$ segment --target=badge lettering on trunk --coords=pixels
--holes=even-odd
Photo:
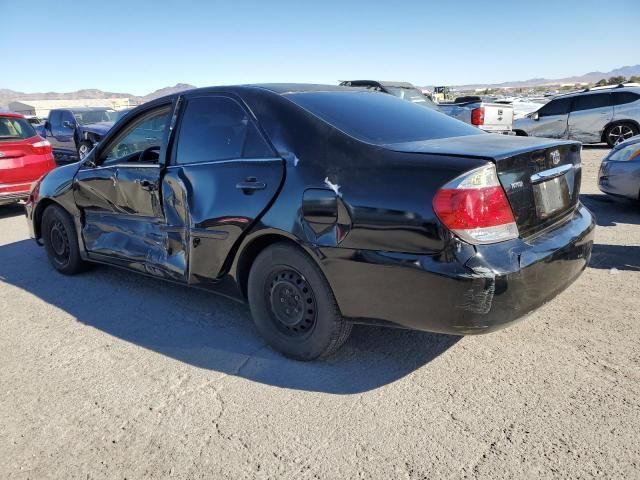
[[[509,190],[511,191],[519,189],[523,187],[524,185],[523,181],[518,181],[511,184],[510,183]]]

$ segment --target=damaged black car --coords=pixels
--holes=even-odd
[[[26,207],[29,226],[56,269],[65,275],[80,272],[90,262],[107,264],[248,301],[257,328],[271,346],[289,357],[308,361],[335,352],[346,340],[354,323],[375,324],[462,335],[490,332],[516,321],[557,295],[578,277],[590,259],[595,224],[592,215],[579,201],[581,174],[579,142],[491,135],[443,114],[382,93],[353,88],[318,85],[271,84],[198,89],[155,100],[130,111],[83,161],[52,170],[35,186]],[[146,135],[151,127],[158,135]]]

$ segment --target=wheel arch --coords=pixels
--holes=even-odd
[[[69,212],[58,202],[54,200],[49,197],[46,197],[39,200],[34,211],[33,218],[33,226],[35,239],[38,240],[41,238],[41,228],[42,216],[46,208],[51,205],[56,205],[63,209],[68,214]]]
[[[636,130],[640,132],[640,123],[632,119],[617,119],[613,120],[606,124],[602,131],[601,138],[601,142],[606,142],[606,134],[608,129],[613,126],[619,124],[630,124],[634,126]]]
[[[260,253],[268,247],[277,243],[282,243],[294,246],[305,252],[318,266],[322,270],[322,266],[313,251],[300,242],[300,240],[282,231],[270,231],[258,235],[246,240],[236,256],[233,270],[236,282],[243,298],[247,300],[247,289],[250,270],[255,260]]]

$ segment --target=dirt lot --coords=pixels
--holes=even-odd
[[[53,272],[43,250],[27,239],[27,229],[20,208],[0,209],[0,478],[409,478],[640,478],[640,207],[608,201],[596,188],[597,166],[607,149],[596,147],[584,149],[583,201],[599,216],[592,264],[575,284],[548,305],[515,326],[490,335],[464,338],[358,326],[343,350],[329,361],[306,364],[285,360],[265,346],[254,330],[246,307],[221,298],[101,266],[71,279]]]

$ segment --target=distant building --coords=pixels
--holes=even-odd
[[[26,115],[35,115],[40,117],[44,117],[48,116],[50,110],[59,108],[82,107],[108,107],[118,110],[131,107],[138,104],[126,97],[120,98],[96,99],[71,99],[49,100],[25,100],[9,102],[8,107],[9,110]]]

